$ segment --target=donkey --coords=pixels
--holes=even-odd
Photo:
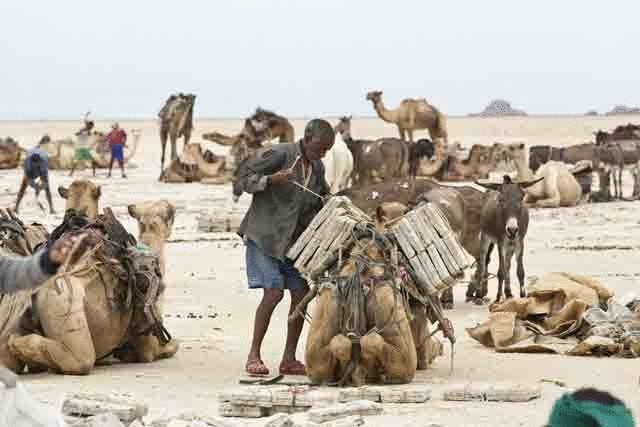
[[[509,176],[505,175],[502,183],[481,183],[476,180],[476,184],[495,191],[488,195],[481,214],[481,253],[478,265],[480,285],[485,296],[487,292],[487,270],[490,254],[497,243],[499,255],[498,286],[496,302],[500,302],[503,295],[503,282],[504,284],[506,298],[512,298],[510,275],[511,260],[515,252],[517,260],[517,275],[520,286],[520,296],[525,298],[524,281],[525,273],[523,264],[524,240],[528,229],[529,219],[528,209],[524,206],[523,201],[525,194],[523,190],[539,182],[542,178],[526,182],[514,183]]]

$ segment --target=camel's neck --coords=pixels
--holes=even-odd
[[[165,262],[166,256],[165,251],[166,243],[165,239],[157,236],[150,236],[147,234],[140,236],[140,240],[153,251],[157,253],[159,257],[159,262],[160,270],[163,276],[165,276]]]
[[[374,101],[374,108],[379,117],[383,120],[387,122],[393,123],[397,123],[397,112],[394,110],[387,110],[381,98],[380,100]]]
[[[534,174],[528,166],[524,157],[522,156],[517,158],[513,159],[514,164],[517,171],[517,175],[519,176],[516,178],[520,181],[528,181],[534,178]]]

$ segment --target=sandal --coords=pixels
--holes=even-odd
[[[250,376],[265,376],[269,375],[269,371],[262,360],[255,360],[253,361],[248,361],[245,367],[246,373]]]
[[[281,375],[298,375],[305,376],[306,372],[304,364],[296,360],[292,360],[294,361],[283,362],[280,364],[279,371]]]

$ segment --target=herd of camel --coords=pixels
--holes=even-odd
[[[528,189],[525,202],[528,206],[545,207],[575,206],[583,200],[605,201],[622,198],[621,178],[623,170],[630,170],[634,180],[632,199],[640,197],[638,181],[640,176],[640,127],[632,124],[618,127],[610,133],[601,130],[596,133],[594,142],[562,148],[547,146],[533,146],[528,149],[521,143],[484,145],[475,143],[469,150],[466,158],[461,158],[459,144],[449,144],[445,116],[423,98],[403,100],[397,109],[387,109],[382,101],[382,91],[371,91],[366,96],[381,119],[397,125],[400,138],[358,139],[351,134],[351,117],[342,117],[335,126],[336,140],[333,147],[324,158],[327,180],[333,194],[351,188],[362,188],[388,180],[421,177],[428,177],[443,181],[471,181],[488,178],[501,162],[510,162],[516,169],[515,181],[528,181],[534,178],[544,178],[539,184]],[[216,132],[203,133],[202,139],[230,147],[228,156],[218,156],[196,144],[190,144],[195,94],[177,94],[168,99],[159,114],[162,146],[161,173],[160,179],[165,182],[189,182],[222,183],[228,175],[233,177],[239,166],[270,145],[273,139],[282,142],[295,142],[295,131],[289,120],[273,112],[258,107],[253,115],[245,119],[243,128],[235,135],[231,136]],[[420,129],[427,129],[432,139],[413,140],[413,132]],[[599,192],[591,195],[591,177],[594,170],[599,178]],[[164,153],[167,140],[171,141],[171,162],[164,168]],[[183,155],[179,158],[176,143],[179,137],[184,137]],[[615,193],[610,195],[610,177],[613,177]]]

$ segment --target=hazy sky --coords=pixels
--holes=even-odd
[[[590,109],[605,111],[617,104],[640,105],[640,1],[504,1],[298,0],[234,0],[126,0],[90,1],[62,0],[3,0],[0,5],[0,119],[80,118],[90,108],[94,118],[129,117],[154,117],[169,93],[179,91],[197,93],[196,116],[244,117],[258,105],[292,116],[336,115],[341,114],[372,115],[372,107],[364,98],[367,90],[382,89],[387,106],[394,108],[403,97],[424,97],[450,115],[480,111],[492,98],[504,98],[530,113],[582,113]]]

